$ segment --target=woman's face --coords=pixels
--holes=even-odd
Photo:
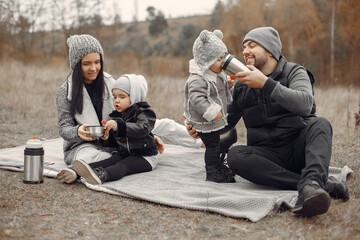
[[[98,53],[89,53],[81,59],[82,75],[84,79],[84,82],[88,84],[91,84],[97,77],[101,68],[101,61],[100,54]]]

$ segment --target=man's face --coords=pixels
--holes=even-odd
[[[252,65],[256,67],[257,69],[261,70],[267,63],[271,54],[266,51],[262,46],[250,40],[246,41],[243,45],[243,55],[246,65]]]

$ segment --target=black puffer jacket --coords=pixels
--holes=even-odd
[[[242,116],[247,130],[247,144],[251,146],[265,146],[280,145],[285,143],[294,138],[306,125],[306,119],[315,115],[310,111],[313,106],[313,101],[305,101],[308,99],[312,99],[311,84],[305,69],[299,65],[292,69],[285,68],[286,60],[282,57],[274,71],[269,77],[263,89],[257,89],[251,88],[241,82],[237,82],[234,88],[233,97],[233,102],[228,105],[228,125],[226,130],[235,126]],[[279,88],[277,94],[272,94],[275,88]],[[293,98],[295,103],[291,105],[289,103]],[[298,85],[294,90],[290,87],[295,85]],[[304,113],[298,110],[304,108]],[[279,94],[285,96],[280,99]],[[288,86],[289,81],[292,85]]]
[[[147,102],[137,102],[123,112],[114,111],[109,115],[111,119],[116,120],[118,129],[115,131],[110,131],[110,135],[108,139],[102,143],[108,146],[116,147],[119,155],[124,156],[149,156],[156,155],[158,152],[154,138],[151,132],[153,130],[156,119],[156,115]]]

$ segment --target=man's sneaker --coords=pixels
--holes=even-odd
[[[328,181],[325,187],[325,189],[329,194],[332,197],[336,199],[341,199],[345,201],[349,200],[349,191],[347,186],[346,183],[338,180],[335,177],[331,176],[328,179]]]
[[[330,204],[330,199],[329,195],[326,191],[321,188],[317,182],[313,182],[313,184],[305,185],[299,192],[299,196],[294,208],[292,210],[294,213],[302,216],[309,217],[326,213],[328,211]]]
[[[109,176],[105,169],[101,167],[92,169],[87,163],[82,160],[75,160],[73,163],[74,170],[75,170],[77,174],[84,178],[88,183],[95,185],[99,185],[109,180]]]
[[[234,183],[235,181],[234,177],[224,172],[225,171],[221,168],[210,167],[206,167],[206,181],[210,181],[220,183]]]
[[[77,178],[78,177],[76,173],[73,169],[69,168],[59,171],[61,172],[57,174],[57,180],[62,183],[64,182],[67,183],[73,183]]]

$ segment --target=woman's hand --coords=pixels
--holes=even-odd
[[[78,136],[82,139],[86,141],[92,141],[96,139],[91,137],[90,138],[90,134],[88,130],[87,131],[87,126],[89,126],[89,124],[85,124],[81,125],[78,129]]]
[[[164,151],[165,147],[163,141],[159,137],[154,135],[154,139],[158,150],[161,155]]]

